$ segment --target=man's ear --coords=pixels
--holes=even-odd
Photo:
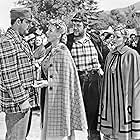
[[[18,25],[21,24],[21,20],[18,18],[17,17],[16,22]]]

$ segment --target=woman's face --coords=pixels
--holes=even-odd
[[[114,45],[115,47],[119,46],[123,43],[124,39],[121,31],[114,31],[115,36],[114,41],[113,39]]]
[[[35,42],[36,46],[40,46],[43,42],[42,38],[39,36],[37,36]]]
[[[47,38],[48,42],[52,42],[59,38],[60,34],[60,32],[59,34],[56,28],[56,26],[50,24],[49,28],[48,26],[48,31],[46,33]]]

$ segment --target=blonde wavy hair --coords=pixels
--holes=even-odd
[[[59,19],[51,19],[49,23],[50,24],[55,26],[56,28],[61,34],[60,42],[64,43],[65,45],[67,41],[67,27],[64,21],[63,21]]]

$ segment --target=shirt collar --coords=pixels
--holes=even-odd
[[[61,48],[65,45],[63,43],[59,43],[55,48],[54,46],[51,50],[51,53],[52,55],[55,54],[58,49],[63,49]]]
[[[125,44],[124,43],[122,44],[112,51],[113,54],[120,53],[118,54],[123,54],[128,51],[128,50]]]
[[[90,35],[86,34],[80,39],[76,40],[76,39],[75,37],[75,42],[80,42],[81,43],[85,42],[89,40],[89,36]]]

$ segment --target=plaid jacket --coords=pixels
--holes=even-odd
[[[32,63],[33,57],[31,56],[33,56],[27,43],[11,28],[9,28],[6,33],[4,38],[3,39],[0,43],[0,100],[1,110],[5,112],[16,112],[21,111],[19,105],[25,101],[28,99],[32,106],[35,105],[35,100],[37,96],[32,86],[34,77],[34,72]]]

